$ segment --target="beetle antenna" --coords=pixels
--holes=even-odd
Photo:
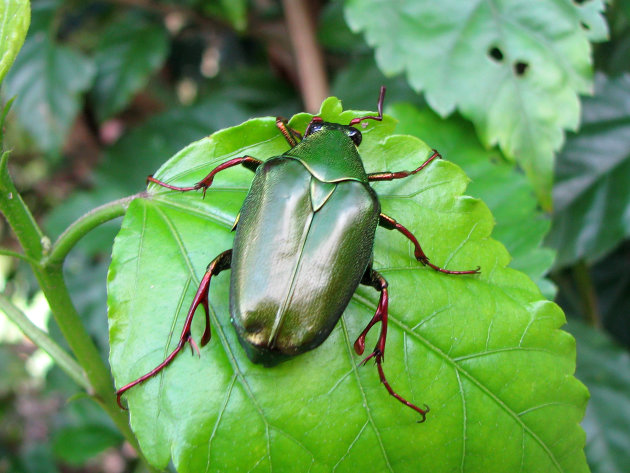
[[[347,126],[350,126],[358,124],[365,120],[372,119],[370,120],[382,121],[383,117],[383,106],[385,94],[386,89],[385,86],[381,86],[380,91],[379,98],[377,103],[377,107],[378,115],[376,116],[368,115],[352,119]]]

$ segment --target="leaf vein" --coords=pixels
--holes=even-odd
[[[400,328],[401,330],[405,331],[415,338],[456,370],[470,380],[487,396],[491,399],[521,426],[534,440],[543,450],[550,459],[558,471],[564,471],[555,456],[548,446],[544,442],[505,402],[465,369],[456,363],[456,361],[448,356],[440,349],[418,333],[413,331],[396,316],[390,313],[388,319]]]
[[[345,320],[342,316],[341,320],[341,324],[346,344],[348,358],[353,370],[358,387],[362,397],[369,424],[372,428],[375,434],[385,462],[389,471],[393,473],[393,469],[391,465],[380,434],[373,419],[365,392],[361,383],[357,368],[352,355],[351,344]]]

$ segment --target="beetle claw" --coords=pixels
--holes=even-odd
[[[374,357],[374,353],[372,353],[364,359],[359,363],[359,366],[364,366],[370,359]]]
[[[372,353],[359,363],[359,366],[364,366],[369,360],[373,358],[375,359],[375,363],[381,363],[384,361],[383,354],[377,347]]]
[[[425,422],[427,413],[430,411],[430,407],[426,404],[424,404],[424,410],[420,410],[421,418],[421,420],[418,420],[417,423],[421,423]]]

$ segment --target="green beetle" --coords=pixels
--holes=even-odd
[[[395,220],[381,212],[378,196],[368,183],[375,181],[399,179],[417,173],[440,155],[436,152],[414,171],[389,172],[366,174],[358,149],[363,135],[354,126],[365,120],[381,120],[385,90],[383,86],[378,101],[378,115],[355,118],[346,125],[325,122],[319,117],[313,117],[302,138],[280,118],[275,122],[291,147],[286,153],[263,162],[249,155],[232,159],[216,167],[202,180],[190,188],[174,186],[150,177],[149,181],[177,191],[207,190],[218,172],[240,164],[256,173],[236,222],[233,248],[218,255],[209,265],[189,309],[178,345],[164,361],[148,373],[118,390],[118,403],[123,392],[150,378],[166,367],[188,343],[198,352],[198,348],[191,334],[191,324],[197,308],[202,304],[206,317],[206,327],[201,340],[202,347],[210,340],[208,298],[210,278],[231,267],[230,292],[230,315],[240,341],[251,361],[270,365],[315,348],[327,338],[341,316],[359,284],[372,286],[381,293],[376,313],[356,340],[354,348],[359,355],[364,353],[365,337],[372,326],[381,321],[380,335],[373,351],[362,363],[374,358],[382,382],[391,395],[420,414],[423,422],[429,409],[425,404],[423,409],[407,401],[393,390],[386,379],[382,366],[387,332],[388,299],[387,282],[371,265],[376,228],[380,225],[387,229],[399,231],[414,243],[416,260],[438,271],[450,274],[474,274],[480,270],[450,271],[431,264],[413,234]]]

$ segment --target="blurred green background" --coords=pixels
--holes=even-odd
[[[591,399],[583,425],[587,433],[587,457],[593,472],[630,472],[630,72],[630,1],[603,2],[557,0],[540,9],[520,0],[508,1],[499,22],[504,35],[489,42],[475,20],[483,19],[485,2],[469,2],[480,7],[469,23],[429,1],[402,1],[392,5],[375,1],[184,0],[179,2],[136,0],[84,1],[41,0],[32,2],[31,22],[24,45],[2,85],[3,103],[17,96],[5,124],[4,149],[12,149],[10,170],[25,201],[52,240],[81,215],[98,205],[142,191],[145,178],[182,147],[217,130],[259,116],[289,116],[300,111],[315,112],[326,95],[340,96],[346,108],[373,110],[380,85],[387,85],[386,110],[401,121],[398,132],[415,134],[465,169],[472,180],[467,193],[486,201],[498,221],[494,237],[503,242],[514,257],[512,266],[529,274],[548,297],[555,298],[567,314],[569,331],[577,338],[577,376],[590,388]],[[50,359],[0,314],[0,472],[131,472],[145,469],[109,419]],[[92,231],[70,254],[63,270],[77,309],[106,362],[108,350],[105,283],[113,239],[121,222],[115,220]],[[5,294],[63,347],[63,338],[50,318],[45,300],[25,262],[0,255],[1,286]],[[20,250],[8,226],[0,220],[2,247]],[[523,34],[524,24],[535,34]]]

